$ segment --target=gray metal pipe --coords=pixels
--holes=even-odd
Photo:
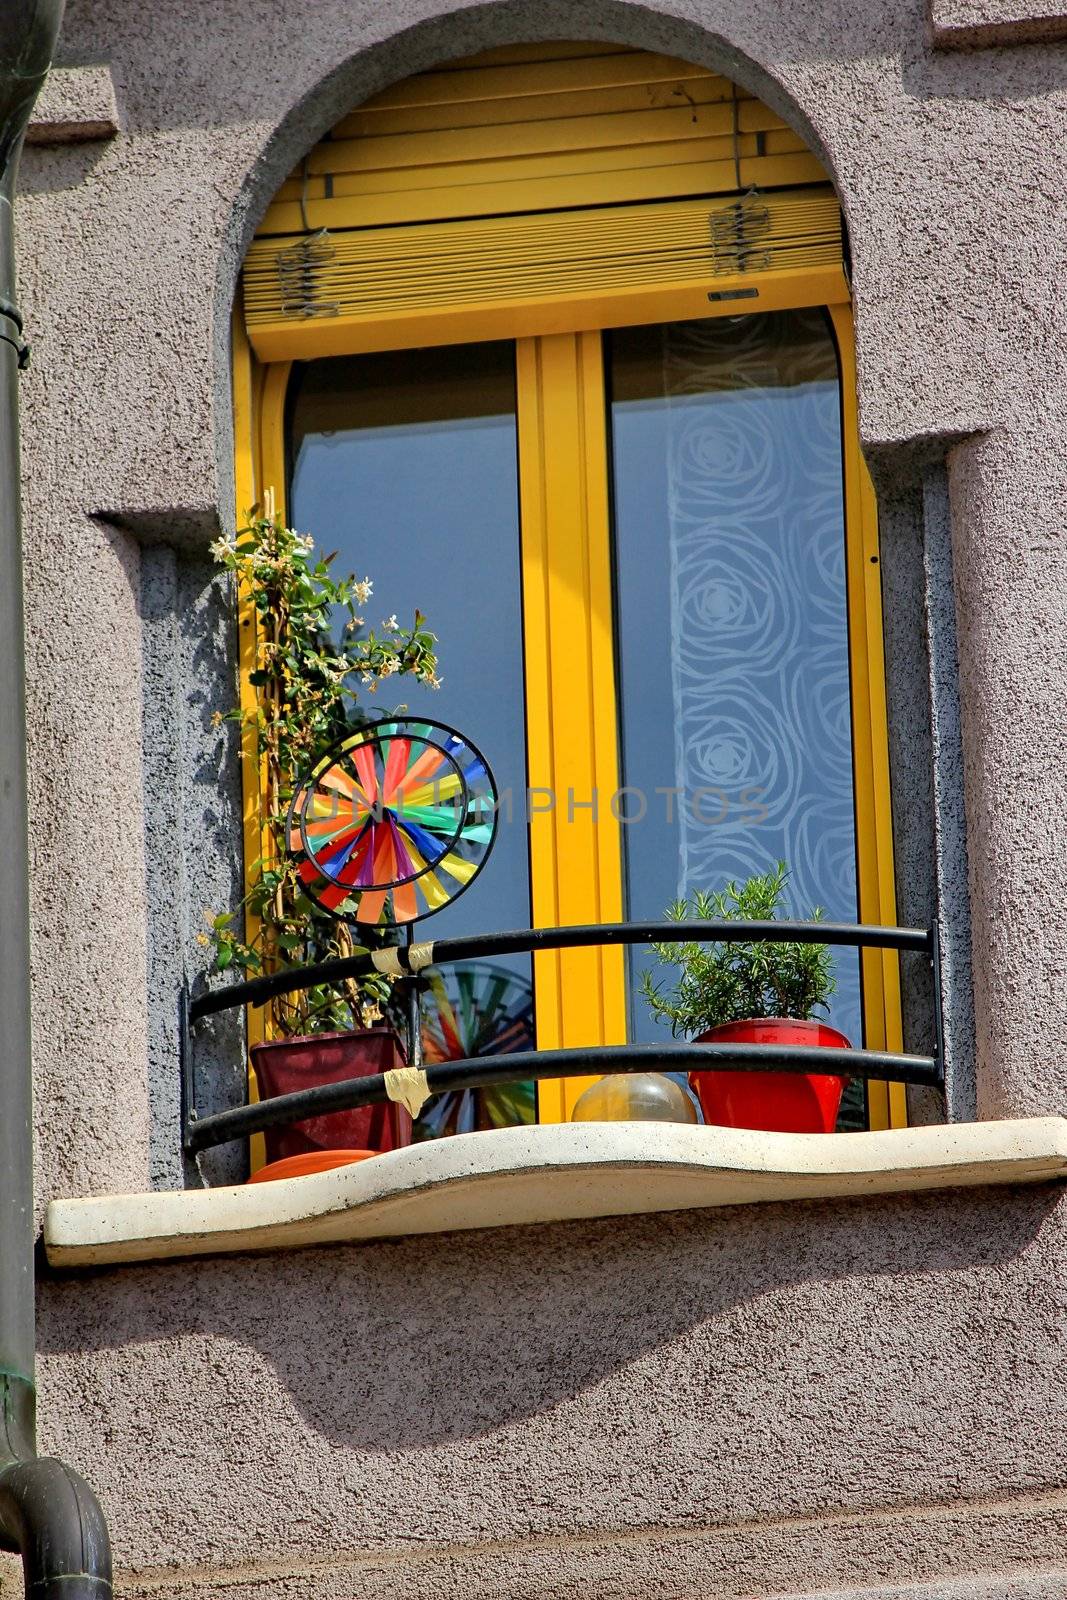
[[[42,1458],[12,1464],[0,1478],[0,1508],[3,1514],[3,1526],[11,1547],[19,1551],[23,1557],[26,1600],[113,1600],[111,1557],[107,1528],[98,1501],[82,1477],[60,1461]]]
[[[36,1457],[34,1365],[35,1336],[28,848],[27,843],[25,677],[17,386],[25,351],[15,292],[13,200],[19,155],[33,103],[50,65],[62,15],[63,0],[0,0],[0,875],[5,895],[0,993],[0,1544],[22,1554],[26,1596],[38,1600],[107,1600],[111,1593],[111,1558],[106,1524],[96,1498],[81,1478],[61,1462]]]

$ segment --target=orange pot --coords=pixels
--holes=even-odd
[[[249,1178],[248,1183],[272,1181],[312,1174],[365,1160],[379,1153],[371,1150],[318,1150],[294,1155],[266,1164]]]

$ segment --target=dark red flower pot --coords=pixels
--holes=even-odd
[[[831,1133],[834,1129],[847,1076],[724,1070],[690,1073],[690,1083],[698,1097],[706,1123],[734,1127],[786,1132]],[[781,1018],[759,1018],[718,1025],[699,1035],[695,1042],[850,1048],[850,1042],[841,1032],[819,1021]]]
[[[267,1099],[321,1085],[378,1074],[405,1065],[397,1036],[388,1028],[374,1028],[355,1033],[327,1033],[254,1044],[250,1052],[261,1099]],[[264,1133],[267,1163],[319,1150],[367,1150],[379,1153],[410,1144],[412,1135],[411,1118],[403,1107],[390,1103],[321,1115]]]

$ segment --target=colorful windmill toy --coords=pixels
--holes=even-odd
[[[320,907],[341,920],[372,927],[407,926],[453,902],[473,880],[491,851],[497,824],[497,792],[491,772],[479,751],[458,732],[442,724],[396,718],[350,733],[322,758],[295,793],[287,824],[288,847],[297,859],[300,886]]]
[[[486,961],[470,961],[427,973],[427,988],[422,998],[422,1058],[425,1065],[533,1050],[534,1044],[532,989],[529,980],[512,970]],[[534,1122],[536,1118],[536,1085],[530,1080],[478,1089],[446,1092],[429,1103],[416,1124],[416,1137],[431,1137]]]

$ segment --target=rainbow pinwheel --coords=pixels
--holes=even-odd
[[[421,1000],[423,1061],[426,1065],[534,1049],[533,1000],[530,982],[515,971],[486,962],[471,961],[427,972],[428,987]],[[438,1137],[444,1134],[533,1123],[536,1118],[536,1089],[532,1080],[477,1090],[455,1091],[436,1096],[426,1107],[416,1125],[416,1137]]]
[[[301,887],[318,905],[338,918],[372,926],[405,925],[445,907],[468,886],[487,857],[495,835],[497,816],[495,783],[482,756],[462,735],[444,725],[394,718],[347,735],[298,787],[288,818],[288,846],[299,861],[298,876]]]

